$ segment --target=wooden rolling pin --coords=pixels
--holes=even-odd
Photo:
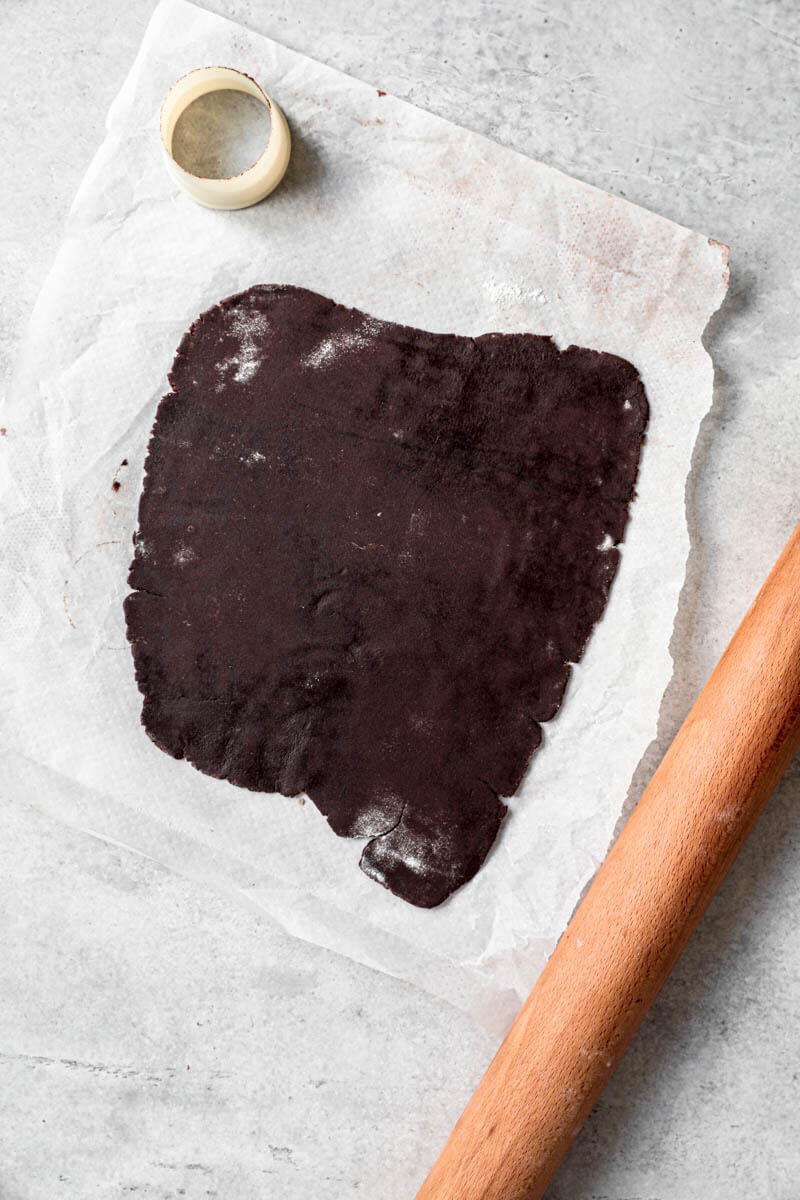
[[[800,524],[693,707],[574,916],[423,1185],[416,1200],[538,1200],[619,1061],[800,743]]]

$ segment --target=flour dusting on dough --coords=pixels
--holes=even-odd
[[[350,831],[350,836],[357,837],[374,837],[383,835],[391,831],[399,817],[392,817],[392,812],[396,809],[401,816],[403,807],[401,797],[394,793],[385,793],[379,798],[378,802],[364,809],[358,813]]]
[[[217,390],[221,392],[226,386],[229,372],[233,371],[232,380],[237,383],[248,383],[254,378],[263,361],[264,337],[269,329],[269,321],[264,313],[251,308],[243,310],[232,309],[228,314],[228,328],[226,332],[238,340],[237,350],[231,355],[216,364],[216,369],[221,378]]]
[[[302,362],[303,367],[317,369],[334,365],[337,359],[350,352],[367,347],[370,343],[380,333],[383,323],[370,317],[353,330],[343,330],[322,340]]]
[[[390,887],[389,878],[398,867],[407,869],[423,880],[432,870],[443,880],[455,880],[458,874],[452,854],[453,846],[444,834],[423,839],[409,832],[401,821],[391,834],[369,844],[369,849],[373,851],[368,860],[362,862],[362,867],[369,876],[386,887]]]

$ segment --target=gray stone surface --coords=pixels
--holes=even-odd
[[[107,1197],[322,1200],[410,1198],[493,1051],[492,1040],[452,1009],[402,984],[287,937],[222,897],[209,897],[153,864],[53,823],[35,809],[8,804],[1,791],[0,936],[1,1200]],[[392,92],[732,244],[731,296],[706,336],[717,366],[716,402],[703,428],[687,498],[694,544],[673,643],[675,676],[665,702],[658,742],[646,757],[630,795],[637,795],[798,517],[800,253],[795,227],[800,181],[797,112],[800,10],[793,0],[691,0],[520,3],[466,0],[450,7],[414,0],[366,6],[359,0],[209,0],[209,7]],[[800,937],[800,771],[793,767],[547,1195],[554,1200],[796,1200],[800,1195]],[[152,1],[6,0],[0,5],[3,295],[0,307],[0,369],[6,370],[61,233],[63,216],[103,129],[104,113],[134,57]]]

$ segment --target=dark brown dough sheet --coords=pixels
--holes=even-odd
[[[442,335],[375,320],[314,293],[290,286],[257,286],[201,315],[180,344],[150,442],[125,609],[147,732],[161,749],[210,775],[253,790],[308,795],[338,835],[367,838],[361,869],[414,905],[435,906],[476,873],[497,835],[508,797],[517,790],[547,722],[560,706],[568,678],[606,604],[632,497],[649,410],[635,367],[613,355],[572,347],[560,352],[550,338],[528,334]]]

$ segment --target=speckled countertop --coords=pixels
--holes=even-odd
[[[0,1064],[4,1113],[0,1128],[1,1200],[107,1197],[313,1200],[409,1200],[494,1050],[493,1041],[461,1014],[408,986],[306,944],[145,860],[69,830],[4,799],[0,785]],[[412,0],[364,6],[360,0],[208,0],[209,7],[391,92],[733,245],[729,299],[706,334],[717,368],[714,407],[704,424],[686,499],[694,544],[673,643],[676,673],[664,703],[660,736],[635,781],[641,788],[800,514],[800,384],[800,250],[795,229],[800,187],[800,8],[791,0],[695,0],[509,3],[468,0],[448,7]],[[800,934],[800,769],[791,769],[548,1194],[554,1200],[796,1200],[800,1195]],[[0,309],[0,369],[6,374],[55,247],[71,197],[102,134],[104,115],[138,47],[152,1],[6,0],[0,9],[3,281]]]

